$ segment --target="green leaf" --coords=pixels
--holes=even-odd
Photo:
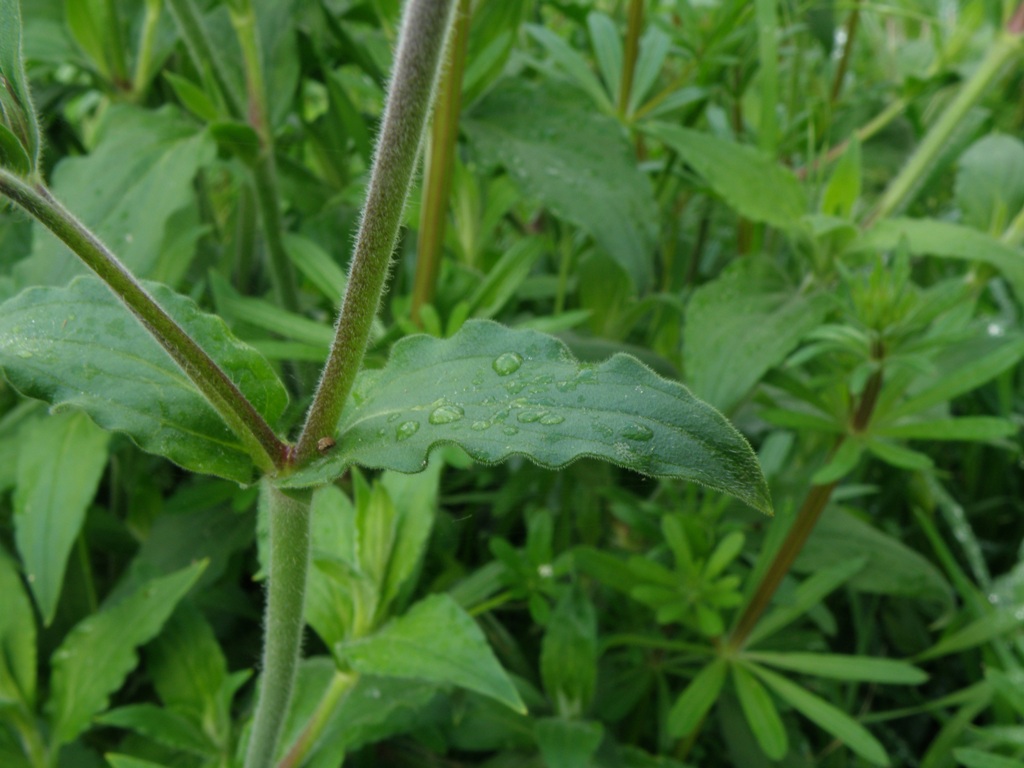
[[[953,754],[957,761],[965,768],[1024,768],[1024,761],[1018,760],[971,748],[954,749]]]
[[[861,440],[849,439],[841,443],[826,465],[817,470],[813,476],[811,482],[816,485],[823,485],[840,480],[852,471],[857,466],[864,452],[864,444]]]
[[[714,409],[692,396],[681,384],[661,378],[630,356],[618,355],[595,367],[576,362],[561,341],[532,331],[513,330],[487,321],[470,321],[451,339],[441,340],[423,336],[407,337],[396,344],[384,370],[363,372],[356,384],[353,398],[341,418],[332,454],[282,481],[285,486],[299,487],[331,480],[352,463],[407,472],[421,471],[433,446],[444,443],[456,443],[474,459],[491,464],[520,454],[547,468],[558,468],[584,456],[601,458],[648,475],[686,479],[733,495],[755,508],[770,513],[771,505],[766,485],[754,455],[743,437]]]
[[[115,754],[111,753],[104,756],[111,768],[167,768],[167,766],[127,755]]]
[[[594,11],[587,15],[587,26],[597,62],[608,93],[619,94],[623,60],[622,44],[619,32],[613,20],[605,13]]]
[[[1020,620],[1017,608],[1006,608],[993,611],[973,621],[943,638],[933,646],[917,656],[916,660],[923,661],[938,658],[973,648],[1000,636],[1014,632],[1020,628]]]
[[[825,295],[804,295],[792,286],[774,263],[767,258],[749,257],[734,262],[715,280],[697,289],[688,303],[684,326],[684,360],[688,378],[695,394],[725,412],[734,408],[767,371],[782,362],[807,333],[820,326],[831,303]]]
[[[664,123],[653,123],[643,127],[644,132],[664,143],[703,178],[715,193],[741,216],[782,229],[795,228],[807,210],[807,203],[803,189],[793,174],[755,148],[694,130]]]
[[[997,234],[1002,232],[1024,204],[1024,146],[1019,139],[1005,134],[991,133],[978,140],[960,157],[954,190],[956,201],[962,211],[965,223],[980,230]]]
[[[54,171],[51,186],[52,193],[122,259],[123,263],[138,277],[154,277],[166,239],[176,234],[170,225],[176,213],[197,206],[193,181],[200,168],[214,160],[215,148],[209,138],[171,108],[152,111],[116,104],[106,112],[95,147],[87,156],[63,158]],[[65,285],[74,276],[88,271],[66,247],[39,224],[35,224],[32,256],[16,265],[15,273],[22,285]]]
[[[36,626],[32,608],[13,560],[0,547],[0,707],[6,703],[20,703],[31,711],[34,707],[36,692]]]
[[[336,654],[358,672],[386,677],[395,677],[463,687],[492,698],[517,711],[525,713],[525,707],[517,691],[491,651],[484,636],[471,617],[447,595],[432,595],[417,603],[403,616],[394,620],[372,636],[335,646]]]
[[[169,71],[165,71],[161,74],[171,86],[180,102],[194,115],[204,122],[214,122],[222,115],[215,104],[203,89],[186,78]]]
[[[549,697],[554,704],[556,713],[563,717],[579,717],[586,711],[592,699],[596,683],[598,658],[597,619],[593,604],[580,588],[569,588],[564,593],[553,611],[542,641],[540,663],[542,680]]]
[[[7,83],[0,86],[6,88],[21,113],[16,117],[8,114],[9,127],[14,133],[30,162],[30,168],[34,169],[38,164],[40,149],[39,131],[23,61],[22,42],[21,0],[0,0],[0,72]]]
[[[92,501],[106,465],[109,434],[98,428],[85,414],[72,412],[44,419],[25,431],[18,460],[18,477],[14,497],[15,540],[26,574],[27,579],[45,625],[49,625],[53,619],[63,584],[67,559],[82,526],[87,508]]]
[[[911,685],[918,685],[927,681],[928,675],[907,662],[897,660],[850,655],[789,652],[751,652],[744,654],[746,658],[774,667],[818,677],[841,680]]]
[[[755,677],[741,664],[731,664],[733,682],[744,716],[762,751],[772,760],[780,760],[788,751],[788,737],[784,726],[770,695]]]
[[[934,465],[930,457],[925,454],[890,441],[879,439],[869,439],[866,446],[871,453],[892,466],[911,471],[929,471]]]
[[[578,226],[591,235],[601,249],[622,266],[641,292],[649,286],[653,278],[652,258],[657,210],[650,184],[637,165],[629,143],[616,119],[594,113],[592,108],[578,93],[550,82],[537,86],[521,79],[507,79],[481,100],[463,120],[463,126],[485,166],[503,165],[524,196],[538,200],[557,217]]]
[[[541,718],[534,723],[534,735],[547,768],[578,768],[591,765],[591,759],[601,742],[604,731],[601,723],[559,718]]]
[[[848,715],[830,704],[783,677],[756,665],[750,665],[750,669],[777,695],[795,709],[870,763],[881,766],[888,766],[890,762],[883,746],[867,730]]]
[[[46,708],[51,720],[55,742],[63,744],[71,742],[88,727],[90,720],[106,707],[109,695],[115,691],[137,664],[136,648],[152,639],[159,631],[179,600],[187,593],[205,567],[205,563],[197,563],[172,575],[150,581],[128,597],[91,615],[75,626],[52,656],[51,696]]]
[[[852,250],[884,251],[896,249],[904,239],[911,255],[919,255],[958,259],[988,264],[997,269],[1009,281],[1019,301],[1024,295],[1024,259],[1019,248],[1008,245],[989,235],[963,225],[934,219],[916,219],[898,218],[880,221],[851,246]]]
[[[539,238],[524,238],[513,244],[487,272],[483,280],[468,300],[473,316],[481,318],[491,318],[497,315],[514,294],[528,275],[534,263],[545,250],[545,242]]]
[[[161,347],[96,278],[79,278],[64,288],[29,289],[0,305],[0,365],[11,384],[24,394],[63,408],[77,408],[87,413],[102,428],[127,433],[143,450],[161,455],[190,470],[216,475],[242,483],[252,482],[253,465],[244,447]],[[202,313],[192,301],[156,284],[146,285],[160,304],[205,348],[268,421],[274,424],[287,403],[287,394],[270,366],[259,354],[234,339],[220,318]]]
[[[862,180],[861,145],[855,136],[837,163],[823,193],[820,213],[845,219],[851,219],[855,205],[861,194]]]
[[[137,704],[117,708],[97,717],[96,722],[101,725],[110,726],[131,730],[171,749],[185,751],[196,755],[215,756],[218,748],[196,723],[179,713],[150,704]]]
[[[888,437],[923,440],[950,440],[981,441],[1013,436],[1019,431],[1019,427],[1011,420],[1002,418],[977,416],[920,421],[881,425],[873,428],[871,433]]]
[[[676,701],[669,713],[666,727],[669,735],[674,738],[682,738],[690,734],[699,726],[718,698],[724,684],[729,665],[724,659],[717,658],[698,672]]]
[[[551,30],[539,25],[528,25],[527,30],[531,37],[545,48],[551,58],[574,83],[589,96],[594,103],[605,112],[610,112],[614,109],[605,90],[598,79],[593,73],[585,58],[557,34]]]

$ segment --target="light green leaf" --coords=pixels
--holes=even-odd
[[[483,280],[469,298],[468,303],[474,316],[480,318],[493,318],[511,298],[528,275],[534,263],[545,250],[545,242],[539,238],[523,238],[514,243],[487,272]]]
[[[894,684],[917,685],[927,681],[928,675],[907,662],[891,659],[875,658],[852,655],[787,652],[751,652],[744,657],[770,666],[818,677],[841,680]]]
[[[964,768],[1024,768],[1024,761],[1014,759],[977,749],[967,748],[954,749],[953,755]]]
[[[917,656],[917,660],[922,661],[938,658],[976,647],[1002,635],[1017,632],[1020,628],[1019,607],[1013,607],[993,611],[973,621],[943,638],[933,646]]]
[[[119,104],[107,110],[96,147],[86,156],[64,158],[54,170],[51,189],[57,198],[100,237],[137,276],[150,278],[158,265],[165,237],[175,234],[168,226],[174,214],[196,204],[193,179],[200,168],[214,160],[215,146],[206,135],[197,133],[193,123],[180,117],[174,109],[148,111]],[[22,285],[64,285],[74,276],[88,271],[69,250],[40,224],[36,224],[32,256],[16,265],[15,273]]]
[[[812,483],[816,485],[822,485],[838,481],[847,475],[857,466],[864,452],[864,444],[861,440],[849,439],[843,442],[825,465],[815,472],[812,478]]]
[[[934,465],[930,457],[925,454],[893,442],[881,439],[869,439],[866,446],[871,453],[887,463],[898,468],[913,471],[929,471]]]
[[[5,703],[20,703],[30,710],[34,707],[36,692],[36,629],[35,618],[15,563],[4,551],[0,548],[0,707]]]
[[[601,742],[604,731],[603,726],[598,722],[556,718],[541,718],[534,723],[534,735],[547,768],[578,768],[591,765],[591,759]]]
[[[154,638],[180,599],[187,593],[205,567],[205,563],[197,563],[169,576],[152,580],[128,597],[91,615],[75,626],[52,656],[51,694],[47,707],[56,743],[69,743],[87,728],[91,719],[106,707],[109,695],[115,691],[138,662],[136,648]]]
[[[1024,205],[1024,145],[1017,137],[996,133],[990,133],[974,143],[960,158],[954,189],[956,201],[963,212],[965,223],[984,232],[1001,233]]]
[[[803,189],[793,174],[755,148],[698,131],[664,123],[653,123],[643,127],[644,132],[661,141],[674,151],[706,181],[713,191],[741,216],[782,229],[794,228],[807,210],[807,203]]]
[[[688,380],[696,394],[727,413],[740,401],[768,370],[782,362],[807,333],[821,325],[831,301],[824,295],[804,295],[792,286],[774,263],[767,258],[749,257],[734,262],[716,280],[696,289],[687,307],[684,328],[684,359]]]
[[[675,738],[682,738],[690,734],[698,727],[717,700],[724,684],[729,665],[724,659],[716,658],[696,674],[676,701],[669,713],[666,727],[669,735]]]
[[[483,164],[504,166],[525,197],[537,199],[556,216],[578,226],[591,235],[600,248],[623,267],[641,292],[648,287],[653,277],[652,257],[657,209],[649,181],[638,168],[629,143],[616,119],[598,114],[577,92],[550,82],[539,86],[520,79],[507,79],[485,96],[463,120],[463,126]]]
[[[82,526],[87,508],[93,499],[106,464],[109,435],[79,411],[46,418],[25,431],[18,459],[17,483],[14,495],[14,512],[15,540],[31,590],[45,626],[53,620],[63,584],[67,558]]]
[[[613,94],[619,94],[623,60],[622,45],[619,32],[613,20],[605,13],[594,11],[587,15],[587,25],[596,59],[608,93]]]
[[[887,424],[872,428],[872,433],[888,437],[923,440],[950,440],[981,441],[1013,436],[1020,428],[1011,420],[1002,418],[978,416]]]
[[[556,713],[564,717],[580,717],[590,704],[596,686],[598,653],[597,619],[593,604],[580,588],[568,588],[553,611],[542,641],[540,662],[542,681],[550,699],[554,704]]]
[[[161,347],[97,278],[79,278],[64,288],[29,289],[0,305],[0,365],[11,384],[24,394],[63,408],[77,408],[87,413],[102,428],[127,433],[143,450],[161,455],[190,470],[217,475],[246,484],[253,479],[253,465],[244,447]],[[203,346],[272,425],[287,404],[287,394],[269,364],[257,353],[234,339],[220,318],[202,313],[193,302],[157,284],[146,285],[159,303]]]
[[[1024,256],[1019,248],[1008,245],[985,233],[962,225],[935,219],[921,219],[896,218],[880,221],[851,246],[852,250],[886,251],[898,247],[903,240],[912,255],[935,256],[988,264],[999,270],[1008,281],[1019,299],[1024,298]]]
[[[385,677],[395,677],[462,687],[492,698],[517,711],[525,713],[525,707],[511,681],[494,656],[484,636],[471,617],[448,596],[439,594],[430,596],[416,604],[403,616],[393,621],[370,637],[336,645],[335,654],[358,672]]]
[[[216,755],[217,747],[195,722],[182,714],[150,704],[137,704],[117,708],[97,717],[96,722],[101,725],[117,727],[133,731],[168,747],[198,755],[211,756]]]
[[[111,768],[167,768],[166,766],[146,760],[141,759],[127,755],[115,754],[111,753],[104,756]]]
[[[639,55],[637,59],[631,91],[628,112],[633,114],[656,81],[660,73],[671,48],[672,40],[668,35],[653,24],[648,26],[639,43]]]
[[[24,149],[30,163],[30,167],[34,169],[38,163],[40,148],[39,131],[25,70],[22,53],[22,26],[20,6],[21,0],[0,0],[0,73],[6,81],[7,91],[16,103],[21,115],[9,117],[9,126]]]
[[[340,420],[333,453],[283,481],[284,486],[299,487],[331,480],[352,463],[413,473],[424,467],[430,449],[441,443],[456,443],[477,461],[493,464],[515,455],[524,455],[544,467],[558,468],[584,456],[604,459],[645,474],[686,479],[729,494],[764,512],[772,510],[767,488],[753,453],[742,436],[714,409],[692,396],[681,384],[661,378],[630,356],[617,355],[596,367],[577,363],[561,341],[532,331],[514,330],[486,321],[470,321],[451,339],[441,340],[423,336],[408,337],[397,343],[384,370],[364,372],[356,383],[353,398]]]
[[[731,664],[733,681],[744,716],[760,747],[766,756],[773,760],[780,760],[788,751],[788,737],[784,726],[770,695],[756,678],[741,664]]]
[[[847,714],[785,678],[756,665],[750,665],[750,669],[777,695],[795,709],[870,763],[881,766],[888,766],[890,762],[883,746],[862,726]]]
[[[821,213],[843,219],[850,219],[855,205],[861,194],[862,180],[861,147],[860,142],[854,137],[847,149],[836,164],[823,193],[821,205]]]
[[[544,26],[530,24],[526,29],[532,38],[546,49],[552,61],[581,89],[592,99],[593,103],[606,112],[611,112],[613,107],[604,88],[591,70],[585,58],[557,34]]]

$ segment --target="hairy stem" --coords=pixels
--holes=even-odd
[[[389,266],[396,242],[438,74],[455,0],[410,0],[404,11],[394,70],[346,290],[331,351],[297,446],[295,461],[300,465],[315,455],[317,442],[323,437],[332,435],[363,359],[371,327],[384,287]]]
[[[462,81],[469,35],[470,17],[469,0],[459,0],[448,53],[446,71],[440,85],[436,109],[433,117],[426,167],[417,250],[417,264],[413,288],[411,312],[412,319],[419,324],[419,309],[433,300],[441,260],[452,181],[453,168],[462,100]]]
[[[245,762],[245,768],[270,768],[274,763],[277,746],[291,699],[301,651],[306,583],[310,557],[310,509],[308,493],[298,497],[286,494],[266,482],[264,489],[270,528],[270,548],[267,572],[267,602],[265,612],[265,634],[258,702]]]
[[[136,317],[172,358],[243,443],[259,468],[266,472],[272,472],[285,461],[286,448],[260,414],[220,367],[154,299],[97,237],[56,200],[42,184],[34,185],[0,168],[0,192],[18,204],[48,228],[99,277]]]

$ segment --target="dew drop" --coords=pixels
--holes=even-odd
[[[547,413],[540,418],[539,423],[546,426],[556,425],[564,422],[565,418],[557,414]]]
[[[28,359],[33,357],[33,352],[26,350],[20,350],[17,354],[18,358]]]
[[[482,420],[480,421],[476,421],[472,423],[471,428],[476,431],[483,431],[490,428],[493,424],[489,421]]]
[[[398,441],[402,441],[411,437],[419,430],[420,426],[418,422],[414,421],[406,421],[399,425],[396,430],[396,437]]]
[[[634,423],[626,427],[623,431],[622,436],[630,440],[643,442],[647,442],[653,439],[654,433],[650,428],[638,423]]]
[[[548,415],[548,411],[528,410],[520,412],[517,416],[517,420],[522,423],[534,423],[540,421],[544,416]]]
[[[397,412],[390,414],[387,418],[388,423],[392,423],[396,421],[401,417],[401,413]]]
[[[449,424],[461,420],[464,415],[464,409],[459,406],[450,404],[445,404],[437,407],[431,412],[428,418],[429,423],[433,425],[438,425]]]
[[[520,393],[526,387],[526,383],[522,381],[513,380],[508,382],[504,385],[510,395],[515,395]]]
[[[518,434],[519,429],[513,426],[505,426],[502,431],[505,435],[512,436]]]
[[[507,376],[516,372],[521,366],[523,362],[523,358],[518,354],[514,352],[507,352],[498,356],[492,363],[493,370],[500,376]]]

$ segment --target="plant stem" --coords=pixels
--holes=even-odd
[[[245,762],[245,768],[270,768],[273,764],[278,743],[290,702],[300,656],[304,616],[305,593],[310,556],[310,508],[308,492],[298,497],[284,493],[267,482],[264,486],[270,527],[270,548],[267,575],[267,602],[265,612],[265,635],[258,703]]]
[[[846,32],[843,52],[835,74],[830,95],[830,103],[834,105],[838,99],[851,57],[858,28],[861,8],[861,0],[855,0],[854,7],[847,19],[846,26]]]
[[[0,191],[45,225],[85,263],[129,309],[172,358],[242,442],[259,468],[271,473],[284,462],[286,448],[260,414],[219,366],[157,302],[96,236],[58,202],[41,183],[33,185],[4,169],[0,169]]]
[[[355,686],[359,679],[358,673],[336,671],[329,685],[304,730],[284,758],[278,763],[277,768],[298,768],[323,733],[335,708],[345,699]]]
[[[295,452],[295,462],[300,465],[315,455],[319,438],[332,435],[363,359],[373,319],[383,291],[414,171],[435,86],[455,0],[411,0],[406,6],[398,44],[396,61],[345,295],[331,351]]]
[[[412,296],[411,314],[413,321],[419,324],[419,311],[421,306],[433,300],[441,260],[452,181],[453,165],[462,99],[462,82],[469,36],[470,16],[470,0],[459,0],[447,57],[446,73],[441,82],[431,128],[429,150],[426,160],[426,167],[417,251],[417,263]]]
[[[969,111],[980,99],[1008,62],[1021,51],[1021,34],[1014,32],[1005,32],[999,35],[973,74],[927,132],[915,151],[896,177],[889,185],[876,207],[864,220],[863,227],[867,228],[877,221],[891,215],[908,203],[923,179],[932,169],[935,161],[946,146],[950,137]]]
[[[643,23],[644,11],[644,0],[630,0],[628,15],[628,21],[623,60],[623,68],[619,84],[618,105],[618,111],[621,117],[627,115],[632,94],[632,88],[639,51],[639,39]]]
[[[756,0],[756,11],[759,54],[761,111],[758,131],[759,147],[772,157],[776,156],[778,141],[778,121],[777,117],[778,93],[778,25],[777,0]]]
[[[192,0],[166,0],[194,64],[201,76],[207,75],[212,76],[231,115],[240,118],[244,113],[241,99],[236,89],[232,84],[225,67],[207,35],[199,12]]]

